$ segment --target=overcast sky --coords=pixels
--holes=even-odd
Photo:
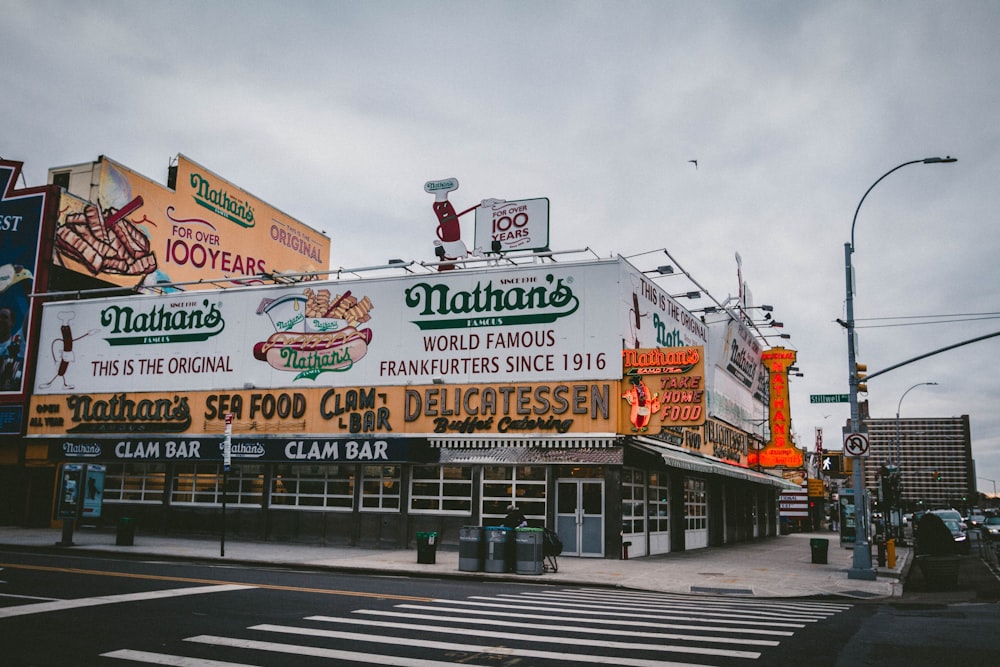
[[[844,248],[858,202],[878,177],[903,162],[934,156],[958,156],[957,164],[907,166],[879,183],[861,206],[855,236],[860,358],[872,372],[956,343],[1000,331],[1000,183],[1000,4],[992,0],[844,2],[405,2],[0,0],[1,157],[23,161],[27,186],[45,183],[47,169],[109,157],[163,184],[170,158],[180,152],[331,238],[331,266],[356,267],[384,263],[389,257],[433,261],[434,217],[424,181],[456,176],[461,188],[450,196],[459,211],[486,198],[550,198],[552,249],[590,248],[601,256],[634,255],[663,247],[720,301],[738,292],[735,252],[757,303],[773,304],[805,375],[792,383],[794,430],[810,450],[821,426],[827,447],[839,448],[848,404],[810,405],[809,394],[847,393],[847,337],[835,319],[845,317]],[[869,402],[875,418],[970,415],[979,489],[991,493],[1000,473],[1000,336],[927,358],[871,380]],[[667,262],[655,253],[633,259],[643,269]],[[462,238],[472,237],[471,216]]]

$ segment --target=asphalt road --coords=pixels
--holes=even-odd
[[[766,600],[703,596],[682,596],[618,589],[407,578],[36,553],[0,550],[0,625],[4,665],[265,665],[307,667],[311,665],[494,665],[502,667],[565,665],[811,665],[991,665],[1000,664],[1000,643],[996,603],[950,605],[859,603],[825,600]]]

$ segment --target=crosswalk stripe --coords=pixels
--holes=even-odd
[[[774,636],[793,636],[793,631],[744,627],[720,626],[707,627],[701,624],[691,625],[645,621],[633,619],[626,620],[610,618],[591,618],[576,616],[576,622],[619,626],[656,628],[679,630],[691,630],[705,632],[718,632]],[[410,604],[399,604],[397,608],[411,609],[425,611],[429,610],[438,612],[450,611],[456,614],[513,617],[523,619],[558,620],[566,619],[565,610],[554,610],[561,612],[558,616],[528,613],[524,611],[512,612],[497,611],[493,609],[472,609],[462,608],[450,609],[437,606]],[[441,599],[437,602],[447,602]]]
[[[742,605],[731,605],[723,601],[706,601],[702,599],[692,600],[673,598],[658,599],[654,598],[634,599],[626,595],[610,596],[602,595],[588,591],[538,591],[527,595],[534,598],[549,599],[567,599],[584,602],[605,604],[612,603],[619,606],[639,608],[672,608],[723,609],[745,614],[752,613],[755,617],[764,616],[771,618],[795,618],[821,620],[841,612],[843,608],[802,607],[790,608],[783,606],[762,606],[746,607]],[[518,594],[500,594],[507,598]]]
[[[687,612],[710,618],[718,618],[723,619],[732,617],[743,618],[747,617],[747,610],[738,610],[710,605],[702,605],[691,603],[645,603],[639,604],[622,601],[616,601],[615,606],[616,610],[623,611],[631,610],[642,611],[666,611]],[[571,598],[558,597],[544,593],[523,593],[519,594],[497,594],[497,598],[509,600],[521,599],[530,601],[541,600],[552,603],[570,606],[594,606],[593,601],[583,600],[575,597]],[[769,620],[781,620],[790,619],[802,622],[814,622],[827,617],[802,613],[784,614],[755,610],[753,614],[755,618],[765,618]],[[607,608],[607,603],[603,603],[601,608]]]
[[[478,629],[408,623],[400,623],[343,617],[341,618],[329,618],[329,622],[372,627],[414,630],[431,633],[462,635],[525,642],[541,642],[551,644],[564,644],[574,646],[639,651],[679,653],[736,658],[755,659],[760,657],[760,652],[666,644],[647,644],[606,640],[594,640],[575,637],[547,635],[543,636]],[[342,632],[328,630],[313,630],[283,626],[268,626],[267,629],[275,628],[275,632],[290,632],[314,636],[341,638]],[[260,625],[250,629],[261,629]]]
[[[604,665],[619,665],[625,667],[694,667],[691,663],[641,659],[624,657],[587,655],[574,653],[570,656],[565,653],[500,646],[489,646],[436,641],[405,637],[395,637],[357,633],[325,631],[332,638],[373,643],[378,643],[454,651],[462,651],[480,654],[492,654],[565,661],[569,658],[576,663],[592,663]],[[278,632],[286,632],[284,626],[261,625],[249,629],[266,630],[272,627]],[[312,634],[304,629],[289,628],[299,634]]]
[[[657,614],[618,612],[603,610],[574,609],[575,613],[624,617],[640,619],[665,620],[679,620],[691,622],[700,622],[706,620],[699,614]],[[519,609],[525,605],[509,604],[503,604],[511,601],[494,597],[478,596],[472,596],[469,600],[457,601],[449,601],[453,604]],[[727,618],[725,622],[738,625],[746,625],[782,628],[802,628],[806,625],[801,623],[749,620]],[[575,605],[549,602],[547,607],[531,606],[532,609],[552,612],[557,611],[565,612],[567,608]]]
[[[572,617],[561,619],[569,625],[508,621],[492,618],[488,620],[390,611],[361,609],[352,613],[358,614],[400,618],[408,618],[466,624],[479,624],[488,623],[493,626],[526,628],[539,630],[568,631],[580,634],[598,634],[605,635],[609,632],[604,628],[596,628],[580,627]],[[615,629],[615,635],[651,639],[686,640],[707,643],[734,644],[756,646],[777,646],[780,642],[772,640],[726,637],[707,637],[703,635],[648,632],[620,629]],[[337,621],[336,617],[312,616],[305,620],[324,621]]]
[[[224,661],[209,660],[202,658],[193,658],[135,650],[123,649],[101,654],[101,657],[120,659],[149,664],[164,665],[171,667],[259,667],[255,665],[244,663],[236,663]]]
[[[790,609],[836,609],[841,611],[850,609],[854,606],[849,603],[830,601],[811,601],[780,599],[744,598],[728,597],[723,599],[713,596],[681,595],[646,591],[630,591],[623,593],[619,590],[595,588],[586,589],[561,589],[566,593],[584,592],[588,595],[612,598],[645,599],[657,601],[662,600],[679,600],[704,602],[716,604],[723,604],[734,607],[771,608],[778,607]]]
[[[210,645],[289,654],[330,659],[340,662],[353,662],[380,665],[388,667],[454,667],[455,663],[401,656],[384,655],[318,647],[294,645],[247,639],[241,639],[207,635],[186,638],[186,641]]]

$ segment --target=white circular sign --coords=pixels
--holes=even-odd
[[[868,456],[869,452],[869,443],[867,435],[860,433],[851,433],[844,436],[844,450],[847,455],[857,457]]]

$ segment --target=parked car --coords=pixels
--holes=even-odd
[[[970,544],[964,523],[950,516],[942,515],[941,518],[951,533],[955,541],[958,552],[962,554],[970,554]]]
[[[989,516],[983,523],[981,528],[982,536],[985,540],[1000,540],[1000,516]]]

